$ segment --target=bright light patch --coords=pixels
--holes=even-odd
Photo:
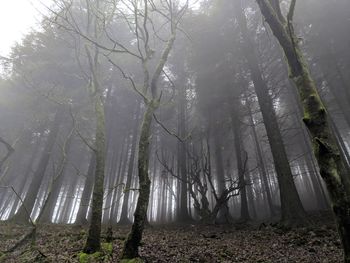
[[[27,0],[0,0],[0,33],[1,37],[0,46],[0,55],[7,56],[10,51],[11,47],[16,42],[20,41],[23,37],[30,29],[31,27],[35,27],[38,21],[38,13],[35,7],[40,5],[40,0],[34,0],[33,1]]]

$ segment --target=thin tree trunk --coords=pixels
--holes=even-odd
[[[122,257],[125,259],[130,259],[139,257],[138,250],[142,237],[143,230],[147,219],[147,210],[149,201],[150,189],[151,182],[149,178],[148,172],[149,166],[149,152],[151,129],[153,115],[158,106],[158,102],[152,101],[148,102],[141,127],[141,131],[139,144],[138,159],[139,194],[136,209],[134,215],[134,222],[130,233],[125,243]]]

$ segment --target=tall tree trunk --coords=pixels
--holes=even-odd
[[[84,249],[84,253],[93,253],[100,250],[101,243],[100,245],[101,224],[103,203],[104,185],[105,154],[105,120],[104,107],[102,99],[102,94],[97,93],[94,98],[96,119],[96,135],[95,144],[96,166],[93,191],[92,198],[91,208],[92,210],[91,221],[89,229],[88,236]]]
[[[259,173],[261,177],[262,180],[263,190],[266,196],[266,198],[269,208],[271,217],[274,217],[276,214],[273,203],[272,198],[271,192],[268,180],[266,171],[265,162],[264,163],[261,147],[258,138],[252,113],[251,108],[251,104],[248,98],[247,103],[248,113],[249,123],[251,127],[254,141],[259,169]]]
[[[297,105],[296,110],[296,119],[297,124],[300,128],[302,135],[303,140],[302,147],[304,150],[304,152],[309,152],[308,156],[306,156],[306,162],[309,169],[309,172],[315,193],[317,197],[317,201],[321,210],[327,210],[330,208],[329,205],[324,188],[321,182],[321,178],[319,173],[319,169],[316,162],[314,154],[312,152],[312,145],[309,138],[308,131],[302,120],[303,114],[303,109],[296,89],[292,88],[291,87],[290,92],[293,97],[295,105]],[[293,86],[295,84],[289,83]]]
[[[304,112],[304,122],[310,133],[316,158],[320,169],[320,174],[325,181],[329,192],[332,203],[332,208],[335,215],[338,229],[344,249],[344,262],[350,262],[350,218],[349,214],[350,208],[350,203],[342,179],[342,174],[344,170],[344,165],[340,156],[340,150],[337,145],[336,139],[331,130],[331,126],[328,120],[328,114],[318,94],[314,80],[312,78],[306,61],[299,46],[297,38],[294,33],[292,22],[296,0],[292,0],[287,22],[278,19],[275,11],[268,1],[264,0],[256,0],[264,17],[282,48],[286,57],[289,67],[290,76],[294,83],[298,91]]]
[[[149,162],[149,148],[151,136],[152,119],[155,112],[160,105],[161,96],[158,98],[158,88],[157,83],[160,77],[171,50],[172,50],[176,37],[176,24],[171,20],[171,34],[163,51],[153,74],[152,78],[150,78],[149,70],[147,67],[147,60],[142,60],[142,64],[145,75],[144,82],[144,91],[147,92],[149,88],[151,94],[151,98],[147,98],[147,94],[143,94],[145,100],[146,110],[144,114],[141,130],[138,153],[138,165],[139,191],[136,208],[134,214],[134,220],[131,231],[128,236],[125,242],[122,254],[122,259],[133,259],[138,257],[139,255],[138,251],[142,237],[144,227],[147,220],[147,210],[149,202],[150,190],[151,181],[148,174]],[[145,8],[148,8],[148,3],[145,1]]]
[[[95,153],[96,162],[94,182],[91,205],[91,220],[86,241],[83,252],[90,254],[97,252],[101,249],[101,223],[102,219],[104,187],[106,148],[106,132],[105,115],[104,92],[105,89],[100,85],[100,72],[101,68],[99,63],[100,53],[97,45],[93,43],[93,51],[90,50],[89,46],[85,45],[85,52],[87,56],[87,60],[89,65],[90,74],[89,85],[89,95],[91,99],[96,121],[95,138],[93,149]],[[93,6],[87,9],[90,22],[87,26],[87,31],[91,31],[92,38],[96,40],[100,37],[101,31],[100,22],[95,13],[95,10],[100,11],[100,7],[104,7],[102,3],[100,6],[100,0],[96,0],[92,2]],[[107,94],[110,94],[110,89]],[[91,17],[92,13],[95,15]]]
[[[250,69],[252,78],[263,118],[274,162],[280,192],[281,208],[281,222],[286,225],[293,224],[301,224],[305,223],[306,214],[303,207],[294,182],[292,173],[278,122],[271,97],[270,97],[267,85],[263,78],[259,66],[259,62],[255,52],[255,48],[253,42],[248,33],[246,17],[241,7],[239,7],[238,15],[240,19],[238,19],[244,43],[242,46]]]
[[[179,216],[178,220],[181,222],[187,222],[191,220],[191,217],[189,216],[187,204],[188,202],[188,182],[187,177],[186,154],[186,142],[182,141],[182,142],[178,141],[178,147],[177,160],[179,171],[179,175],[181,179],[179,182],[180,186],[179,205],[178,203],[179,211]],[[185,81],[181,81],[179,89],[178,114],[178,131],[180,138],[184,138],[186,135],[186,90]]]
[[[145,75],[144,76],[144,92],[150,91],[151,95],[151,98],[147,98],[147,94],[143,94],[146,107],[141,128],[140,141],[139,139],[138,162],[139,194],[136,207],[134,214],[134,220],[131,231],[128,236],[125,242],[122,254],[122,259],[133,259],[138,257],[139,255],[138,251],[142,237],[144,227],[147,220],[147,210],[149,202],[150,190],[151,181],[148,174],[149,162],[149,148],[151,136],[152,120],[154,113],[160,105],[161,96],[158,95],[158,87],[157,83],[160,77],[171,50],[172,50],[176,37],[176,29],[177,25],[171,20],[171,34],[157,64],[151,79],[148,67],[147,66],[148,60],[151,56],[147,55],[148,57],[146,60],[142,59],[142,64]],[[145,1],[145,8],[148,9],[148,3]],[[149,52],[146,47],[146,54]]]

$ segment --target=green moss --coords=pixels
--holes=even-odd
[[[106,254],[112,254],[113,250],[113,246],[112,243],[101,243],[101,247],[103,252]]]
[[[100,252],[96,252],[92,254],[88,254],[83,252],[80,252],[78,256],[79,258],[79,263],[93,263],[103,259],[102,253]]]
[[[102,261],[107,258],[111,255],[113,251],[113,247],[112,243],[101,243],[101,252],[96,252],[92,254],[88,254],[83,252],[78,253],[79,263],[91,263],[98,262]]]
[[[88,261],[88,254],[81,252],[80,252],[78,256],[79,260],[80,263],[87,263]]]

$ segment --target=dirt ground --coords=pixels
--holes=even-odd
[[[140,253],[145,262],[165,262],[169,263],[182,262],[206,262],[210,263],[221,262],[304,262],[342,262],[342,256],[341,245],[333,224],[329,223],[318,223],[310,227],[306,227],[289,230],[282,229],[268,224],[250,225],[234,224],[229,226],[207,225],[193,225],[181,226],[177,225],[159,226],[150,226],[145,231]],[[79,254],[84,244],[87,230],[81,227],[64,225],[40,225],[37,230],[35,246],[31,246],[29,241],[8,255],[2,262],[79,262]],[[0,251],[5,251],[14,245],[29,231],[28,227],[4,223],[0,223]],[[113,230],[113,253],[98,262],[119,262],[118,257],[123,245],[123,241],[127,235],[130,227],[120,227],[116,226]]]

